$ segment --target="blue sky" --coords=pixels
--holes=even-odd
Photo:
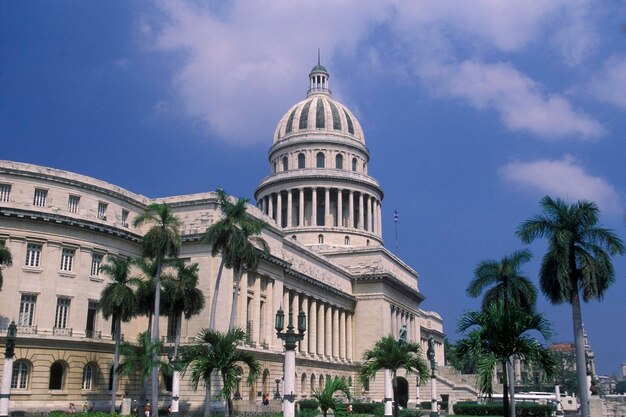
[[[442,313],[446,331],[454,341],[457,317],[464,311],[477,308],[480,300],[466,299],[465,289],[479,260],[499,258],[523,247],[513,233],[520,222],[539,212],[539,200],[545,194],[573,201],[584,198],[596,201],[602,210],[601,221],[624,238],[626,90],[626,3],[577,0],[409,2],[392,1],[292,2],[242,0],[227,2],[68,2],[0,2],[0,158],[55,167],[95,177],[151,197],[207,191],[222,187],[235,196],[251,197],[259,181],[270,172],[267,156],[276,124],[287,109],[306,95],[309,71],[316,62],[317,48],[321,48],[334,96],[353,110],[362,124],[371,154],[370,172],[384,187],[383,213],[385,246],[395,251],[393,211],[398,209],[398,254],[420,273],[420,290],[428,297],[422,307]],[[602,301],[583,305],[583,316],[601,373],[615,373],[619,364],[626,361],[626,334],[622,329],[626,312],[626,260],[615,259],[617,279]],[[551,305],[541,296],[538,309],[555,323],[555,341],[573,340],[570,307]],[[523,269],[535,281],[545,245],[539,242],[530,246],[536,258]]]

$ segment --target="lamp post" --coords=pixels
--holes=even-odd
[[[179,417],[179,394],[180,376],[180,372],[178,369],[179,359],[176,351],[173,355],[171,351],[168,354],[168,359],[173,369],[172,380],[172,384],[170,416],[173,417]]]
[[[236,378],[236,391],[233,397],[233,400],[237,401],[242,399],[240,391],[240,382],[242,378],[240,374],[237,374],[235,378]]]
[[[430,335],[428,341],[428,346],[427,355],[430,362],[431,368],[431,410],[430,417],[439,417],[439,414],[437,408],[436,379],[435,371],[436,367],[435,355],[434,342],[434,338]]]
[[[276,388],[273,399],[276,400],[282,400],[280,393],[279,387],[280,381],[281,383],[281,378],[275,378]]]
[[[6,345],[4,365],[0,389],[0,417],[7,417],[9,414],[9,403],[11,386],[11,382],[13,371],[13,363],[14,353],[17,331],[17,327],[13,320],[7,330]]]
[[[295,397],[294,393],[295,387],[295,350],[298,342],[303,339],[306,329],[306,317],[304,311],[300,310],[297,317],[298,333],[294,332],[292,308],[289,309],[289,320],[287,330],[283,333],[284,323],[284,313],[281,307],[276,314],[275,327],[277,333],[277,337],[285,342],[284,390],[283,397],[283,417],[295,417]]]

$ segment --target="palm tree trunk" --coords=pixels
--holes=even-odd
[[[222,255],[219,266],[214,288],[210,315],[209,328],[211,330],[216,330],[215,324],[216,322],[216,315],[220,284],[222,276],[225,260],[226,254],[222,252]]]
[[[571,300],[573,321],[573,327],[575,343],[577,380],[580,400],[581,404],[581,417],[590,417],[589,402],[589,392],[587,384],[587,368],[586,364],[584,340],[582,322],[582,315],[577,284]]]
[[[160,283],[162,262],[159,258],[157,265],[157,269],[155,277],[155,288],[154,311],[152,339],[152,343],[155,344],[158,342],[159,338],[160,296],[160,289],[161,291]],[[153,360],[151,396],[152,401],[151,416],[154,417],[158,417],[158,396],[159,392],[158,377],[158,359],[157,350],[153,349]]]
[[[507,363],[507,367],[508,367],[507,371],[509,378],[508,380],[509,384],[510,408],[510,417],[516,417],[515,391],[515,380],[513,362],[514,356],[509,356]]]
[[[229,395],[228,399],[227,397],[226,405],[227,409],[225,413],[226,416],[230,417],[234,417],[233,403],[232,400]]]
[[[504,417],[515,417],[510,415],[510,410],[508,390],[508,376],[507,361],[505,360],[501,362],[503,373],[503,399]]]
[[[209,417],[211,417],[211,386],[210,381],[204,383],[207,385],[205,387],[205,405],[204,416]],[[209,379],[211,378],[209,375]]]
[[[237,313],[239,296],[240,286],[240,282],[242,277],[243,271],[239,270],[234,270],[233,272],[234,286],[232,300],[232,306],[229,324],[229,330],[233,330],[235,329]]]
[[[173,369],[172,378],[172,392],[171,413],[178,413],[179,409],[179,399],[180,377],[180,373],[177,369]],[[178,352],[180,341],[182,322],[182,313],[178,313],[176,316],[176,327],[174,349],[173,358],[178,361]]]
[[[398,408],[399,406],[398,402],[397,387],[397,377],[395,371],[392,376],[392,380],[393,398],[394,398],[393,405],[394,405],[393,409],[394,417],[398,417],[398,412],[399,412]]]
[[[117,389],[119,378],[117,371],[119,364],[119,360],[120,356],[119,352],[121,340],[121,316],[115,316],[115,327],[114,331],[115,337],[115,346],[114,357],[112,381],[112,398],[111,402],[110,413],[115,413],[116,401],[116,397]]]

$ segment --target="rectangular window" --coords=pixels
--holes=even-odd
[[[75,250],[73,249],[68,249],[66,248],[62,250],[61,263],[60,270],[62,271],[71,272],[73,268],[75,254]]]
[[[33,294],[22,294],[21,297],[20,307],[18,319],[18,325],[23,326],[33,326],[34,320],[34,315],[37,297],[37,295]]]
[[[74,195],[70,195],[68,199],[68,212],[73,213],[77,213],[80,197]]]
[[[45,207],[46,203],[47,194],[48,192],[47,190],[39,189],[35,189],[33,204],[34,206],[41,207]]]
[[[123,209],[121,218],[122,224],[124,227],[128,227],[128,221],[129,211]]]
[[[25,266],[30,267],[36,267],[36,268],[40,267],[41,254],[42,250],[42,245],[38,244],[27,244],[27,250],[25,262]]]
[[[86,332],[86,337],[91,338],[95,338],[96,334],[95,330],[96,318],[98,307],[98,303],[95,301],[89,301],[87,314],[86,329],[85,334]]]
[[[11,185],[9,184],[0,184],[0,202],[9,202],[10,195],[11,189]]]
[[[93,253],[92,255],[91,270],[91,276],[99,276],[99,269],[102,262],[103,256],[100,254]]]
[[[107,204],[105,203],[99,202],[98,205],[98,218],[104,220],[106,220],[106,216]]]
[[[57,302],[55,320],[55,326],[53,327],[60,328],[67,328],[68,323],[70,303],[72,301],[68,298],[62,298],[57,298]]]

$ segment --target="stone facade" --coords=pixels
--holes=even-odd
[[[291,108],[278,124],[269,158],[271,175],[261,181],[256,192],[257,206],[249,206],[248,212],[271,225],[262,235],[272,252],[262,260],[257,272],[243,277],[238,303],[237,322],[250,336],[242,348],[253,352],[262,363],[264,372],[255,385],[241,388],[242,403],[258,404],[266,393],[272,397],[276,389],[275,378],[282,377],[283,345],[273,330],[274,315],[281,306],[306,311],[307,332],[296,353],[296,397],[306,398],[330,376],[345,376],[351,379],[355,396],[378,401],[383,399],[382,374],[363,387],[356,382],[361,354],[383,335],[396,335],[406,325],[408,340],[420,341],[425,348],[428,335],[436,337],[436,361],[443,365],[443,320],[437,313],[419,309],[424,297],[419,290],[417,273],[382,245],[382,188],[367,172],[369,154],[359,122],[349,110],[331,98],[326,70],[317,65],[311,73],[307,99]],[[110,398],[109,384],[113,349],[111,323],[103,319],[97,308],[100,293],[108,281],[97,269],[108,256],[139,256],[143,230],[132,227],[132,220],[152,202],[168,203],[181,221],[182,247],[180,257],[199,265],[199,287],[206,296],[206,309],[199,315],[181,323],[182,344],[191,343],[199,330],[208,326],[210,305],[219,262],[200,241],[204,231],[220,217],[214,192],[150,199],[96,179],[60,170],[11,161],[0,161],[0,241],[10,249],[14,259],[13,266],[3,270],[4,288],[0,295],[0,329],[14,319],[19,327],[11,396],[11,410],[67,409],[69,403],[96,402],[98,408],[105,408]],[[225,269],[216,320],[221,331],[227,329],[233,288],[231,271]],[[204,398],[204,391],[192,392],[184,378],[181,384],[181,410],[200,407]],[[123,325],[124,340],[132,340],[148,327],[146,318],[139,318]],[[123,378],[117,395],[137,398],[140,386],[137,380]],[[171,341],[172,324],[163,319],[160,330],[167,344]],[[418,398],[416,384],[408,382],[408,399]],[[168,385],[164,379],[161,385],[162,401],[168,402]]]

